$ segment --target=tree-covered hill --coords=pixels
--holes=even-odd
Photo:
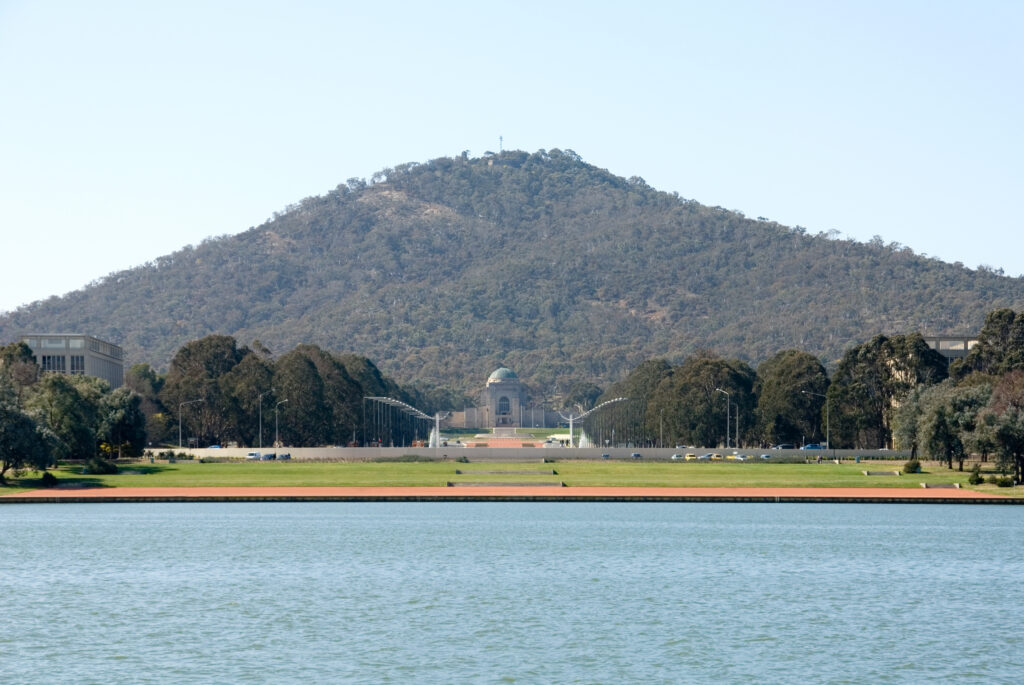
[[[260,226],[191,246],[136,268],[112,274],[66,296],[34,303],[0,318],[0,342],[29,331],[80,331],[123,344],[131,362],[146,361],[164,369],[176,348],[212,333],[230,335],[245,343],[257,340],[278,355],[303,343],[365,355],[400,383],[450,384],[463,390],[477,386],[496,366],[509,366],[541,393],[564,392],[573,382],[590,381],[605,386],[650,357],[680,360],[703,347],[755,363],[787,348],[801,348],[830,361],[874,334],[970,332],[980,329],[985,313],[1001,307],[1024,309],[1024,280],[944,263],[877,239],[868,245],[787,227],[657,191],[638,178],[624,179],[582,161],[575,153],[557,150],[441,159],[384,170],[368,181],[353,179],[322,196],[305,198]]]

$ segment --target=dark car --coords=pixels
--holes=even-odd
[[[277,460],[289,460],[292,458],[291,457],[290,453],[281,453],[277,455]]]
[[[631,458],[636,459],[641,459],[642,455],[637,452],[631,453]]]
[[[260,460],[275,460],[276,458],[276,454],[274,453],[265,453],[261,455]]]

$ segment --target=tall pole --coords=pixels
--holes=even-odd
[[[715,388],[716,391],[725,394],[727,397],[727,421],[725,437],[726,445],[724,446],[728,449],[730,440],[730,424],[731,394],[728,392],[720,388]]]
[[[278,427],[279,429],[278,416],[278,408],[281,404],[286,403],[290,400],[286,399],[276,403],[275,408],[275,449],[279,443],[279,434]]]
[[[198,399],[179,403],[179,449],[183,448],[182,447],[182,408],[186,405],[206,401],[203,399]]]

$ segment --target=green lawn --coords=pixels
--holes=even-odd
[[[926,473],[893,477],[863,475],[864,470],[900,469],[901,464],[833,464],[776,464],[756,462],[730,463],[587,461],[566,461],[551,463],[360,462],[259,462],[208,463],[181,461],[175,463],[142,463],[123,466],[119,475],[81,475],[79,467],[60,467],[54,473],[62,483],[75,482],[102,487],[288,486],[441,486],[450,481],[497,482],[542,482],[563,481],[569,486],[810,487],[919,487],[920,483],[960,483],[967,488],[968,472],[951,471],[942,466],[929,463],[925,466]],[[28,473],[22,480],[10,479],[13,487],[0,489],[1,494],[10,494],[37,486],[38,474]],[[556,475],[464,473],[468,471],[520,471],[554,469]],[[971,489],[1014,495],[1014,489],[983,485]]]

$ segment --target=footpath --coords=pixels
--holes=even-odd
[[[0,504],[37,503],[214,502],[287,501],[530,501],[681,502],[766,502],[986,504],[1024,504],[1024,499],[960,489],[892,488],[835,488],[707,487],[703,488],[671,487],[589,487],[499,486],[480,485],[472,487],[134,487],[36,490],[0,496]]]

